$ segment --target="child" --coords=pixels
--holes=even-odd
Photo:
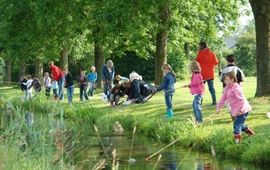
[[[26,86],[25,96],[25,100],[28,100],[32,98],[32,84],[33,80],[31,76],[32,75],[27,75],[26,78],[27,79],[26,83],[23,84]]]
[[[48,72],[45,72],[44,74],[43,83],[44,81],[45,91],[45,95],[49,98],[50,97],[51,85],[51,79]]]
[[[241,140],[241,132],[245,132],[246,133],[250,136],[255,134],[253,131],[244,124],[247,117],[249,113],[252,109],[247,100],[244,96],[242,90],[241,86],[237,83],[237,79],[235,73],[236,72],[229,72],[224,75],[224,81],[226,85],[223,95],[218,103],[217,108],[217,113],[220,113],[221,109],[226,102],[228,102],[228,103],[231,108],[231,116],[234,122],[233,125],[235,142],[238,144]]]
[[[90,71],[87,75],[88,85],[89,85],[88,96],[93,96],[93,93],[95,89],[96,85],[95,85],[97,78],[97,74],[95,66],[92,66],[91,69],[91,73]]]
[[[80,76],[78,82],[80,89],[80,101],[82,102],[85,97],[85,100],[88,100],[88,96],[86,92],[87,88],[87,79],[84,71],[82,70],[81,69]]]
[[[236,75],[237,79],[237,83],[239,83],[239,84],[244,81],[245,76],[242,70],[235,65],[235,60],[234,55],[228,55],[226,58],[226,60],[228,64],[222,71],[220,75],[220,79],[223,84],[223,88],[224,87],[227,85],[224,82],[224,76],[226,73],[234,71]]]
[[[58,82],[56,80],[52,80],[51,85],[51,87],[53,91],[54,99],[57,100],[58,98]]]
[[[202,101],[202,97],[204,90],[204,85],[203,78],[201,74],[201,68],[198,62],[196,61],[192,61],[190,65],[190,71],[192,72],[192,76],[190,84],[188,85],[182,86],[190,88],[190,93],[194,96],[193,105],[193,111],[196,119],[196,123],[199,124],[203,122],[201,109]]]
[[[34,87],[35,93],[35,95],[38,95],[41,90],[41,84],[38,78],[36,77],[34,77],[31,85],[29,88]]]
[[[164,90],[165,96],[165,100],[167,108],[167,113],[166,111],[167,118],[173,118],[172,102],[172,98],[175,91],[174,85],[176,81],[176,75],[169,64],[164,64],[161,69],[162,69],[164,76],[163,80],[163,84],[159,86],[157,90],[159,91]]]
[[[27,90],[27,86],[25,85],[27,81],[26,77],[24,75],[21,79],[21,91],[24,92]]]
[[[121,97],[124,97],[127,93],[128,87],[128,83],[122,82],[124,83],[119,83],[114,86],[111,91],[110,98],[110,100],[111,106],[115,106],[119,105],[119,101]]]
[[[71,105],[73,101],[74,88],[74,84],[73,79],[71,74],[67,69],[65,72],[65,80],[64,87],[67,88],[68,104],[69,104]]]

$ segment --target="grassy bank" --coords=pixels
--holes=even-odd
[[[239,145],[234,144],[232,137],[232,121],[225,107],[220,115],[215,115],[215,107],[211,105],[210,95],[207,91],[204,97],[203,112],[204,124],[198,128],[193,125],[193,116],[191,104],[192,102],[192,97],[186,89],[182,89],[179,87],[187,82],[180,82],[176,84],[177,90],[173,102],[175,113],[175,118],[170,121],[165,120],[165,108],[164,97],[162,93],[158,93],[147,103],[138,105],[134,105],[127,107],[122,106],[117,108],[111,108],[106,104],[101,101],[101,97],[97,94],[87,102],[80,104],[77,90],[73,106],[68,106],[66,102],[60,103],[50,100],[49,101],[42,97],[32,102],[22,103],[20,96],[22,95],[17,88],[0,87],[5,97],[5,102],[10,101],[15,105],[20,106],[26,110],[29,110],[43,114],[53,113],[57,114],[63,110],[66,117],[73,119],[75,123],[79,123],[83,126],[89,128],[89,124],[94,123],[98,125],[100,129],[104,129],[104,131],[111,130],[112,126],[115,121],[120,121],[125,129],[131,130],[135,124],[139,132],[156,141],[167,143],[175,139],[180,138],[179,145],[211,153],[210,152],[211,145],[215,151],[218,158],[225,158],[262,165],[270,165],[270,119],[267,118],[266,113],[270,111],[269,98],[253,98],[255,92],[256,82],[255,78],[247,78],[243,85],[245,94],[254,109],[250,114],[247,123],[256,133],[254,137],[247,138]],[[217,96],[220,97],[221,91],[221,84],[216,81]]]

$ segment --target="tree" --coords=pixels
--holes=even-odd
[[[270,96],[270,42],[270,1],[262,0],[249,0],[249,1],[251,5],[255,20],[256,36],[256,47],[257,69],[257,87],[255,96],[259,97],[264,96]]]
[[[245,28],[244,32],[241,32],[241,34],[238,38],[235,46],[234,53],[236,58],[236,62],[238,66],[242,69],[246,76],[255,76],[256,74],[256,50],[255,27],[253,22],[252,22]]]

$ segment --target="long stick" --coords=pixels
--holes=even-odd
[[[136,126],[134,126],[133,133],[132,141],[129,155],[129,158],[131,158],[133,147],[134,140],[136,131]]]
[[[100,141],[100,143],[104,152],[105,158],[106,156],[107,161],[109,161],[109,156],[107,154],[106,150],[104,146],[101,138],[97,127],[94,125],[93,124],[94,129],[97,134],[98,137]]]
[[[161,149],[150,156],[146,158],[145,159],[145,160],[149,160],[153,157],[161,152],[169,147],[181,139],[179,138],[177,139],[166,146]]]

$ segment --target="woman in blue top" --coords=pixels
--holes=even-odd
[[[95,82],[96,84],[97,78],[97,74],[95,66],[92,66],[91,69],[91,73],[90,71],[87,75],[88,85],[89,85],[88,96],[93,96],[93,93],[96,87]]]
[[[161,69],[162,69],[164,75],[163,82],[160,86],[159,85],[158,91],[164,90],[165,96],[165,101],[167,108],[167,113],[166,111],[167,118],[171,118],[173,117],[172,100],[173,95],[175,91],[174,85],[176,81],[176,76],[175,72],[174,72],[169,64],[164,64]]]

